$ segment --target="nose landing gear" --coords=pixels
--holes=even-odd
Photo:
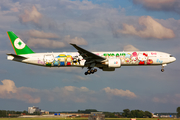
[[[88,68],[88,71],[83,74],[87,75],[89,74],[93,74],[98,71],[96,70],[98,69],[94,69]]]
[[[166,64],[162,64],[162,67],[161,72],[164,72],[164,67],[168,65]]]

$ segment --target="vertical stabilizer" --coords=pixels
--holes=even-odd
[[[7,33],[11,42],[13,48],[17,56],[18,55],[25,54],[29,54],[34,53],[24,42],[11,31],[7,31]]]

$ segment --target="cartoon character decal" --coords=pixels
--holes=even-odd
[[[125,60],[126,64],[131,64],[131,59],[130,58],[131,54],[129,53],[127,53],[125,57]]]
[[[124,56],[120,56],[121,62],[121,64],[124,64],[125,62],[125,57]]]
[[[73,59],[73,65],[80,65],[80,61],[82,61],[77,57],[79,56],[74,56]]]
[[[73,59],[71,55],[67,55],[66,58],[67,56],[67,64],[68,66],[72,65]]]
[[[153,63],[153,60],[152,59],[148,59],[147,61],[147,65],[149,65]]]
[[[143,53],[133,52],[131,53],[109,53],[99,54],[98,52],[98,55],[105,57],[110,59],[111,58],[121,59],[121,64],[125,64],[148,65],[153,64],[153,60],[149,58],[147,53]],[[86,60],[83,60],[82,56],[72,56],[71,54],[65,55],[66,54],[61,54],[54,58],[53,54],[46,54],[44,57],[43,61],[37,60],[38,64],[43,64],[41,65],[45,64],[47,66],[64,66],[68,65],[66,66],[79,65],[84,65],[85,61]],[[157,60],[157,62],[162,62],[158,60]]]
[[[67,58],[65,54],[61,54],[55,58],[58,58],[59,62],[60,62],[60,66],[65,66],[66,64],[66,62]]]
[[[139,65],[143,65],[147,63],[148,55],[149,54],[143,53],[139,53],[138,57],[139,61]]]
[[[130,58],[133,65],[134,64],[138,64],[138,56],[137,52],[133,52]]]
[[[60,60],[59,62],[58,58],[55,58],[53,62],[52,66],[60,66]]]
[[[41,61],[39,58],[37,63],[41,65],[46,65],[45,61]]]
[[[46,66],[51,66],[54,60],[54,56],[52,54],[48,54],[44,56],[44,61],[46,64]]]
[[[76,56],[72,57],[72,56],[68,54],[69,55],[61,54],[56,57],[52,59],[45,57],[44,60],[46,60],[46,66],[59,66],[57,67],[62,66],[66,66],[77,65],[81,65],[81,64],[82,58],[80,56]],[[39,64],[41,64],[39,60],[38,63]],[[82,63],[83,64],[84,64],[84,60]]]

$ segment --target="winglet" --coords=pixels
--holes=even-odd
[[[76,44],[70,43],[70,45],[77,46]]]
[[[83,49],[81,48],[75,44],[71,43],[70,44],[77,49],[80,49],[78,48]]]

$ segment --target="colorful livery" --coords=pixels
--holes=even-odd
[[[122,66],[143,66],[148,65],[146,66],[153,65],[161,65],[162,67],[161,71],[163,72],[164,70],[164,66],[175,61],[177,59],[170,54],[162,52],[154,51],[131,51],[125,52],[121,51],[111,52],[91,52],[84,49],[80,47],[75,44],[71,44],[72,46],[78,50],[78,52],[70,52],[50,53],[36,53],[31,50],[26,44],[11,31],[8,31],[7,33],[12,44],[12,46],[15,52],[15,54],[7,54],[7,59],[10,60],[36,65],[50,67],[83,67],[81,68],[87,67],[89,71],[85,72],[85,75],[90,74],[92,74],[97,71],[97,69],[93,69],[96,67],[103,70],[104,71],[113,71],[117,68],[119,68]]]

